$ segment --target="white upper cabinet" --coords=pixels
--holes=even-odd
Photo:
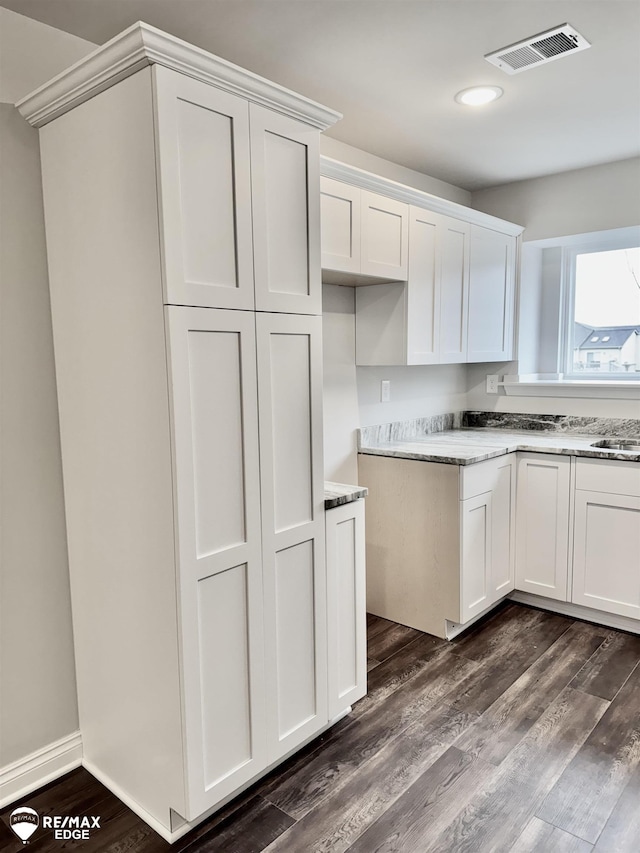
[[[156,64],[153,69],[156,116],[156,134],[159,199],[164,276],[165,303],[207,307],[252,309],[254,304],[249,135],[249,105],[246,100]]]
[[[515,269],[516,237],[476,225],[471,225],[471,233],[467,354],[466,362],[480,362],[510,360],[513,356]]]
[[[322,240],[322,279],[327,283],[347,284],[351,285],[366,284],[373,280],[384,282],[406,280],[408,267],[409,221],[409,206],[396,200],[352,186],[346,183],[323,176],[321,180]]]
[[[252,103],[250,107],[251,173],[254,238],[256,309],[260,311],[306,314],[321,314],[319,165],[319,135],[316,129]]]
[[[154,66],[160,210],[166,303],[171,304],[312,314],[321,314],[319,223],[319,138],[318,129],[161,66]]]
[[[322,282],[356,287],[356,365],[418,365],[508,360],[513,357],[517,250],[517,239],[523,228],[326,158],[321,158]]]

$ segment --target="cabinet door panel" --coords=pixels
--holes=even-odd
[[[266,313],[257,315],[262,515],[265,611],[265,646],[267,682],[269,760],[275,760],[316,732],[327,722],[326,615],[326,585],[324,551],[324,496],[322,450],[321,318]]]
[[[169,306],[165,309],[169,344],[171,401],[173,413],[174,472],[180,606],[178,616],[184,690],[184,733],[188,788],[188,820],[196,817],[260,771],[266,762],[263,631],[263,602],[259,486],[255,322],[253,313]]]
[[[256,310],[308,314],[321,314],[319,163],[319,131],[302,123],[252,104],[250,108],[251,174],[253,204]]]
[[[359,273],[361,260],[360,245],[361,237],[360,214],[360,190],[347,184],[322,176],[321,181],[321,230],[322,268],[342,272]]]
[[[518,454],[517,510],[516,529],[516,588],[562,601],[567,601],[569,535],[570,458],[541,454]]]
[[[362,190],[361,195],[362,236],[361,241],[361,274],[375,276],[402,281],[407,280],[408,256],[409,209],[407,204]]]
[[[430,364],[437,363],[439,359],[440,292],[440,261],[438,253],[439,232],[442,227],[442,218],[435,213],[411,206],[410,214],[409,259],[407,295],[407,364]]]
[[[462,623],[486,609],[493,601],[491,584],[492,544],[492,493],[485,493],[461,502],[461,619]]]
[[[638,559],[640,552],[640,498],[577,490],[575,494],[575,531],[574,536],[573,603],[594,607],[607,612],[640,619],[640,563]]]
[[[492,492],[492,599],[496,601],[514,589],[515,549],[515,504],[516,467],[513,453],[501,460],[495,460],[496,476]]]
[[[329,701],[329,716],[332,720],[365,694],[367,685],[366,670],[367,651],[366,644],[365,538],[364,529],[364,500],[354,502],[328,510],[326,516],[327,602],[328,615]]]
[[[479,362],[508,360],[512,357],[513,346],[515,237],[472,224],[470,242],[469,312],[467,362]]]
[[[458,363],[466,361],[467,347],[468,290],[469,276],[469,241],[470,225],[445,217],[440,239],[441,274],[440,281],[440,363]]]
[[[249,142],[249,123],[248,104],[242,99],[155,64],[153,71],[156,112],[156,129],[165,302],[171,304],[226,308],[252,308],[254,303]]]

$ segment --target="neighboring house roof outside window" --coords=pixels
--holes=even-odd
[[[640,325],[600,327],[588,327],[576,321],[574,331],[574,347],[580,350],[596,349],[600,350],[607,349],[621,349],[632,334],[640,335]]]

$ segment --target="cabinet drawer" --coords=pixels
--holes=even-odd
[[[616,494],[640,497],[640,463],[610,460],[578,458],[576,464],[576,490],[595,491],[610,494]]]
[[[493,490],[496,486],[500,478],[502,469],[506,467],[512,467],[515,463],[515,454],[512,453],[470,465],[460,467],[460,500],[465,500]]]

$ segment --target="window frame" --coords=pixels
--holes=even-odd
[[[621,233],[615,231],[605,236],[600,234],[589,240],[571,245],[567,245],[562,248],[561,268],[561,288],[562,292],[560,337],[559,344],[559,359],[562,378],[571,381],[581,380],[583,382],[625,382],[640,383],[640,372],[580,373],[573,372],[573,346],[575,313],[576,260],[579,255],[635,248],[640,248],[640,240],[637,234]]]

